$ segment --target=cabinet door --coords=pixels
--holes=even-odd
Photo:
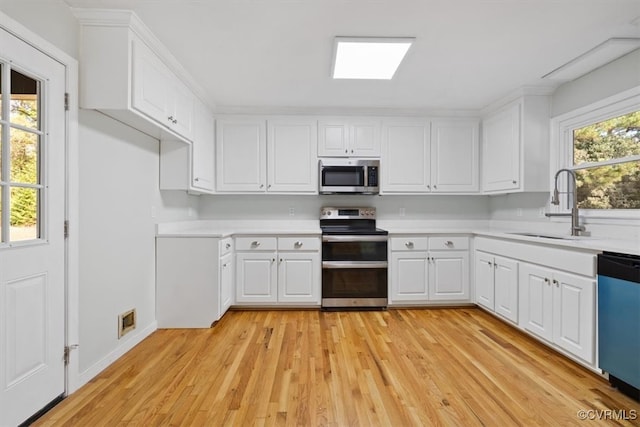
[[[475,293],[476,303],[477,303],[493,311],[494,309],[494,271],[493,256],[486,253],[477,251],[475,254]]]
[[[553,340],[558,345],[589,363],[593,362],[594,358],[595,336],[595,280],[558,272],[554,272],[552,282],[554,295],[553,300]]]
[[[428,301],[428,269],[427,252],[392,252],[391,257],[391,303],[407,302],[424,301]]]
[[[382,183],[382,192],[388,193],[399,192],[422,193],[430,191],[430,136],[429,123],[424,121],[412,121],[394,122],[390,121],[384,123],[382,127],[382,155],[381,159]]]
[[[236,259],[236,303],[262,303],[277,302],[277,283],[276,252],[257,252],[255,253],[238,253]]]
[[[478,132],[479,125],[477,120],[436,120],[431,123],[431,180],[432,190],[436,192],[475,192],[479,190],[479,158],[478,154],[479,148]]]
[[[500,257],[494,257],[494,307],[496,313],[517,324],[518,322],[518,306],[519,302],[518,297],[518,262],[509,259]]]
[[[362,157],[379,157],[381,149],[380,136],[380,122],[377,120],[353,120],[349,127],[349,154],[353,156]]]
[[[517,103],[494,114],[483,121],[483,154],[482,189],[487,192],[508,190],[519,188],[520,164],[520,150],[521,142],[520,131],[521,126],[520,111],[521,105]]]
[[[173,131],[189,140],[193,140],[194,116],[194,111],[195,99],[192,93],[175,75],[171,74],[170,81],[168,120],[168,125]]]
[[[264,120],[230,119],[221,119],[217,121],[216,134],[216,190],[222,192],[264,192],[266,179],[266,124]]]
[[[521,312],[520,319],[520,326],[533,333],[551,342],[553,341],[553,304],[552,271],[548,269],[521,262],[519,271],[520,303]]]
[[[449,300],[454,301],[465,300],[469,300],[469,258],[467,252],[449,251],[430,251],[431,263],[429,270],[429,299],[436,301]]]
[[[267,191],[275,192],[318,193],[317,181],[318,177],[317,150],[317,126],[315,120],[299,120],[289,119],[287,120],[269,120],[267,145],[268,149],[268,163],[267,168],[268,172]]]
[[[348,121],[341,119],[328,119],[318,121],[318,131],[319,135],[318,142],[318,156],[339,157],[349,157],[349,130]]]
[[[285,303],[306,303],[320,305],[320,256],[319,252],[299,252],[297,253],[280,253],[278,263],[278,302]]]
[[[233,293],[234,288],[233,275],[234,268],[233,267],[233,253],[229,253],[220,258],[220,281],[219,279],[220,287],[220,307],[219,316],[222,317],[233,303]]]
[[[170,88],[171,72],[147,46],[142,41],[135,39],[132,42],[132,95],[131,104],[133,108],[153,119],[162,125],[168,127],[171,123],[169,119],[170,102],[169,98]]]
[[[207,191],[214,192],[214,120],[212,115],[206,106],[198,101],[195,112],[194,123],[194,135],[191,154],[191,182],[193,187]]]

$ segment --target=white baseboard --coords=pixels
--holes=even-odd
[[[70,395],[88,382],[109,366],[158,329],[156,320],[145,328],[130,337],[111,352],[92,366],[84,371],[78,374],[75,381],[69,381],[69,386],[67,392]]]

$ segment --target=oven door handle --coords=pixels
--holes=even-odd
[[[388,268],[388,261],[322,261],[322,269],[381,269]]]
[[[322,242],[384,242],[388,240],[388,236],[384,235],[322,235]]]

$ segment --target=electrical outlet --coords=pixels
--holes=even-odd
[[[399,210],[399,215],[402,217],[404,217],[406,213],[406,211],[404,207],[401,207]]]
[[[189,217],[193,217],[194,215],[194,209],[190,207],[188,209],[188,215]]]
[[[295,214],[295,208],[293,207],[289,207],[289,216],[294,216]]]
[[[516,213],[517,217],[521,217],[523,216],[523,212],[521,208],[517,208],[517,212]]]

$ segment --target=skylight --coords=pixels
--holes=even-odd
[[[372,79],[389,80],[393,78],[399,66],[413,42],[415,38],[388,38],[366,37],[336,37],[334,45],[334,55],[332,75],[333,79]]]

